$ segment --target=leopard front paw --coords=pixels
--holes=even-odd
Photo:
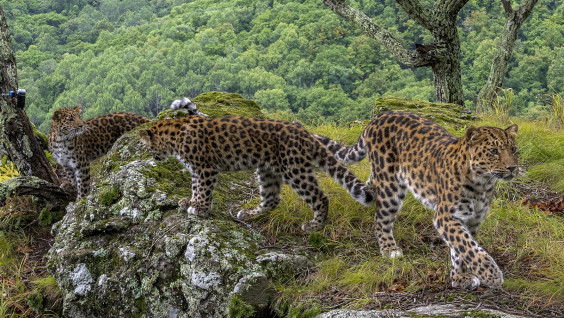
[[[478,277],[468,274],[456,274],[451,277],[452,283],[451,283],[453,288],[458,288],[463,289],[472,290],[479,286],[480,284],[480,280]]]
[[[502,285],[504,280],[502,271],[499,268],[493,258],[484,251],[480,249],[478,256],[479,259],[471,264],[468,265],[471,270],[472,274],[476,276],[479,280],[481,286],[492,288],[500,288]]]
[[[504,281],[503,276],[503,274],[496,265],[494,268],[486,269],[486,272],[480,280],[480,284],[483,286],[491,288],[501,288],[502,285]]]
[[[253,217],[259,214],[260,214],[260,210],[257,206],[257,208],[249,209],[244,209],[239,211],[237,215],[237,219],[240,220],[245,220],[249,218]]]
[[[307,233],[311,233],[323,229],[324,225],[324,223],[317,222],[317,221],[312,220],[310,221],[304,222],[301,227],[302,227],[302,230]]]
[[[208,216],[208,208],[205,206],[197,202],[191,200],[187,198],[182,198],[184,199],[179,200],[178,204],[180,209],[185,211],[186,209],[187,213],[202,217],[204,217]]]
[[[387,257],[394,259],[399,258],[403,256],[403,252],[401,248],[396,246],[392,247],[391,247],[384,249],[380,249],[382,256]]]

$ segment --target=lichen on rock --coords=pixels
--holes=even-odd
[[[209,217],[201,218],[179,210],[177,203],[180,198],[190,196],[191,176],[175,158],[161,163],[147,154],[138,137],[137,130],[151,124],[146,124],[120,138],[106,156],[92,164],[92,181],[91,192],[86,199],[69,205],[63,219],[53,227],[55,242],[49,253],[48,267],[64,294],[64,315],[68,317],[225,317],[238,310],[259,314],[267,311],[274,294],[270,285],[274,278],[288,277],[310,265],[305,257],[260,249],[260,243],[266,240],[258,233],[253,233],[232,219],[227,210],[241,205],[251,192],[250,174],[245,172],[221,174],[214,196],[213,208]],[[222,97],[222,110],[233,95],[213,93]],[[212,113],[206,106],[197,103],[203,112]],[[248,114],[255,114],[256,109],[251,107]],[[206,98],[204,102],[211,105],[212,101]]]

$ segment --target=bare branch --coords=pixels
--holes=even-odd
[[[342,0],[323,0],[324,4],[330,7],[335,13],[348,20],[358,25],[364,33],[380,42],[384,46],[402,63],[411,66],[416,67],[429,66],[434,63],[432,56],[432,54],[428,54],[423,57],[417,51],[406,49],[402,43],[389,32],[383,29],[372,21],[370,17],[355,8],[351,7]]]

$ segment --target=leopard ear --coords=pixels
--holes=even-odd
[[[150,147],[152,139],[152,134],[150,130],[139,130],[139,136],[141,140],[146,146]]]
[[[505,129],[506,133],[510,136],[513,137],[515,137],[518,131],[518,125],[516,124],[513,125]]]
[[[82,105],[78,104],[80,105],[78,105],[73,109],[76,111],[80,113],[82,112]]]
[[[53,114],[52,118],[55,122],[60,120],[62,116],[62,112],[57,109]]]
[[[477,128],[471,127],[466,130],[465,138],[471,146],[477,143],[482,140],[483,136],[482,132]]]

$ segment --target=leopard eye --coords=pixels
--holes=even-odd
[[[493,154],[496,155],[500,154],[499,153],[498,149],[496,148],[489,148],[488,151]]]
[[[516,147],[512,147],[511,150],[513,153],[517,153],[518,152],[518,148]]]

